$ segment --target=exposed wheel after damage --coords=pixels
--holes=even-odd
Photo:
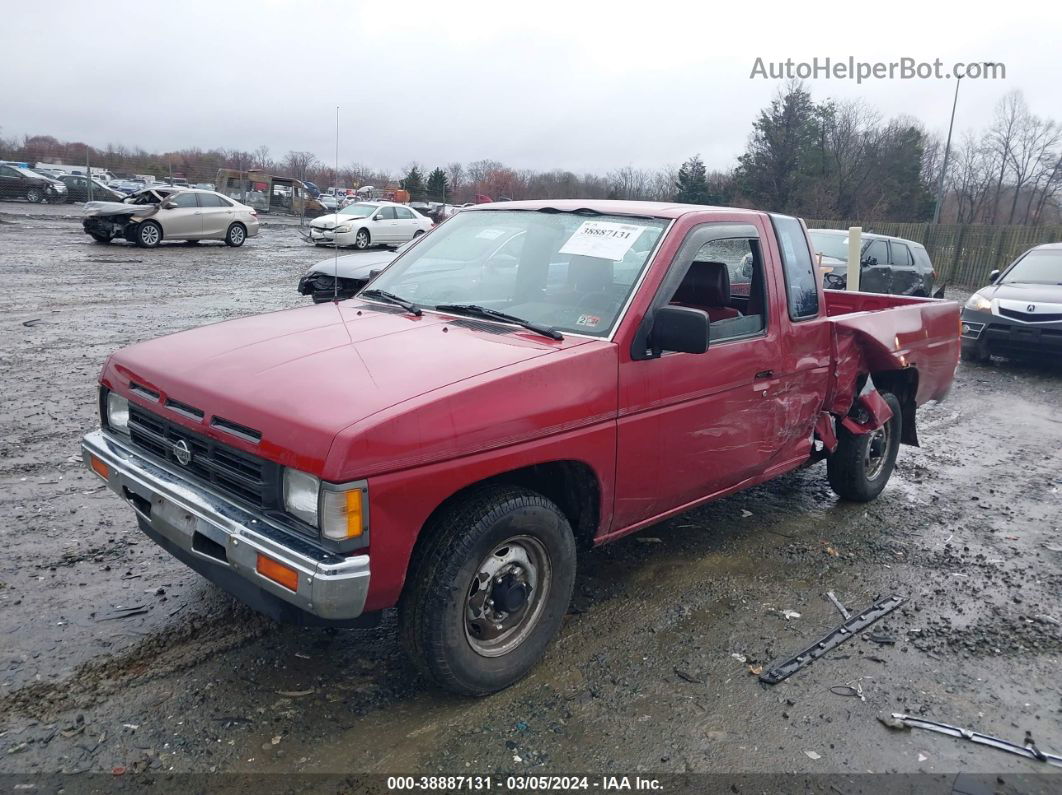
[[[154,221],[145,221],[140,223],[137,229],[135,238],[137,245],[141,247],[150,248],[158,246],[162,239],[162,231],[160,226]]]
[[[862,502],[873,500],[881,493],[888,481],[894,468],[900,442],[902,423],[902,410],[899,400],[891,393],[882,391],[881,395],[892,411],[892,417],[880,428],[866,434],[854,435],[842,426],[838,426],[838,447],[827,459],[827,471],[831,488],[843,499]]]
[[[536,664],[560,626],[571,599],[576,567],[574,535],[565,516],[553,502],[532,490],[502,485],[479,488],[446,509],[423,531],[430,534],[411,565],[399,611],[403,643],[415,663],[444,688],[466,695],[484,695],[504,688],[519,680]]]
[[[89,234],[95,242],[103,244],[108,244],[112,241],[113,237],[109,235],[95,232],[90,232]]]

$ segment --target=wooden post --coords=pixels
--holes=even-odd
[[[849,228],[849,247],[847,267],[847,273],[846,290],[851,291],[858,291],[860,286],[862,227],[853,226]]]

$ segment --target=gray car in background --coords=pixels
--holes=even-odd
[[[862,233],[861,269],[859,290],[864,292],[929,297],[933,291],[935,273],[927,251],[920,243],[900,238],[870,233]],[[811,229],[809,233],[814,249],[820,255],[824,287],[828,289],[845,289],[847,284],[848,234],[847,230]]]

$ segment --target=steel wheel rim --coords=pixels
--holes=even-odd
[[[874,480],[879,476],[884,468],[891,440],[891,422],[887,422],[882,427],[870,433],[864,456],[864,464],[867,480]]]
[[[154,245],[158,242],[159,236],[158,229],[153,225],[146,225],[141,232],[141,239],[148,245]]]
[[[466,640],[476,653],[485,657],[498,657],[507,654],[524,642],[539,622],[548,598],[552,580],[552,567],[545,546],[537,539],[524,535],[509,538],[498,545],[479,563],[466,592],[463,621]],[[525,599],[520,607],[510,612],[497,603],[494,598],[510,593],[514,588],[525,593]]]

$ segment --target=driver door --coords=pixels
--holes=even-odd
[[[874,239],[865,247],[861,256],[860,291],[884,294],[891,294],[891,268],[886,240]]]
[[[172,208],[161,208],[155,217],[162,227],[165,238],[188,239],[199,239],[203,234],[202,216],[196,193],[187,191],[170,195],[163,203],[177,205]]]
[[[399,232],[398,228],[399,222],[396,217],[395,208],[391,206],[386,206],[380,208],[373,217],[373,222],[370,228],[370,233],[373,243],[386,243],[405,242],[399,240]]]

